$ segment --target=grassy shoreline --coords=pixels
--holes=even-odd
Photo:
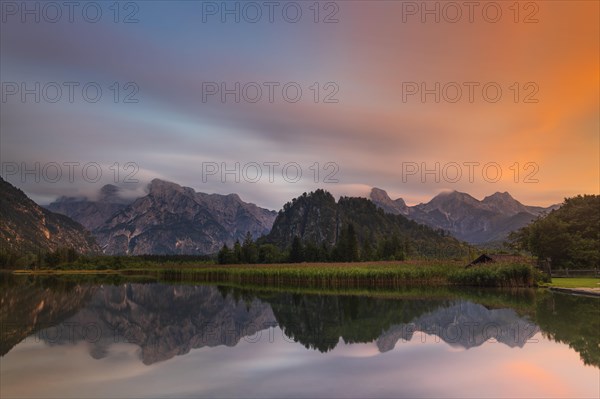
[[[565,288],[600,288],[600,278],[596,278],[590,277],[586,278],[576,277],[554,277],[550,283],[545,284],[543,285],[548,287]]]
[[[62,270],[14,270],[14,274],[47,275],[101,274],[120,274],[126,276],[153,276],[161,280],[191,281],[196,282],[263,285],[282,288],[304,287],[313,288],[396,288],[410,286],[467,286],[490,287],[536,287],[543,279],[543,275],[529,264],[498,264],[475,267],[465,269],[461,262],[421,261],[403,262],[330,263],[277,264],[273,265],[231,265],[227,266],[207,265],[186,265],[186,267],[165,267],[160,265],[150,268],[128,268],[117,270],[79,270],[75,268]]]

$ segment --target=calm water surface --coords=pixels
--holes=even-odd
[[[323,397],[587,397],[600,398],[600,300],[593,298],[578,297],[541,291],[437,290],[412,289],[358,294],[308,293],[231,288],[219,286],[116,281],[84,282],[66,278],[16,278],[4,276],[2,283],[0,320],[2,324],[0,372],[0,394],[1,398],[26,397]]]

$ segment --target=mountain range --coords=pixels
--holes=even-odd
[[[254,239],[267,235],[268,241],[286,247],[296,234],[305,240],[328,245],[335,245],[344,223],[352,222],[358,230],[359,239],[363,242],[373,237],[390,236],[395,232],[424,244],[439,237],[441,229],[456,238],[473,244],[500,243],[509,233],[526,225],[534,219],[558,206],[545,208],[524,205],[506,193],[495,193],[480,201],[467,194],[454,191],[440,194],[427,203],[408,207],[402,198],[392,200],[384,190],[373,188],[369,196],[370,202],[364,199],[343,197],[337,204],[329,193],[315,202],[310,202],[303,196],[284,206],[279,213],[245,202],[236,194],[223,195],[201,193],[174,183],[154,178],[147,188],[147,194],[137,199],[124,198],[116,185],[104,185],[95,199],[80,197],[60,197],[44,209],[32,201],[21,191],[4,180],[0,180],[2,191],[0,215],[0,244],[4,250],[51,251],[61,247],[71,247],[82,253],[101,252],[111,255],[135,254],[170,254],[203,255],[216,253],[224,243],[231,246],[237,240],[242,241],[248,231]],[[371,201],[386,213],[402,217],[394,221],[368,208]],[[424,225],[438,232],[428,237],[426,231],[418,225]]]
[[[372,188],[369,198],[386,212],[403,216],[436,229],[442,229],[447,231],[456,238],[472,244],[488,244],[502,242],[510,232],[523,227],[539,216],[559,207],[559,205],[554,205],[546,208],[542,207],[524,205],[515,199],[507,192],[502,193],[496,192],[480,201],[468,194],[456,191],[440,193],[428,202],[408,207],[402,198],[392,200],[384,189]]]
[[[61,212],[77,221],[92,231],[104,253],[113,255],[166,254],[178,254],[191,255],[216,253],[224,243],[231,245],[237,240],[242,241],[248,231],[255,238],[268,233],[277,213],[243,201],[237,194],[221,195],[196,192],[191,188],[155,178],[148,186],[148,194],[129,203],[120,197],[115,186],[103,186],[100,197],[95,201],[84,199],[62,197],[48,206],[50,210]]]

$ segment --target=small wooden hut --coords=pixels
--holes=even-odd
[[[479,265],[483,265],[493,263],[531,263],[531,260],[525,257],[517,255],[505,254],[486,254],[484,253],[471,262],[464,267],[468,268]]]

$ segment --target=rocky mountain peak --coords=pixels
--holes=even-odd
[[[493,194],[484,198],[481,202],[484,203],[493,203],[497,204],[508,203],[514,203],[521,204],[520,202],[515,199],[507,192],[497,192]]]
[[[370,198],[374,200],[387,201],[391,201],[391,199],[385,190],[375,187],[373,187],[370,194]]]
[[[148,187],[148,191],[150,195],[161,195],[167,193],[184,193],[185,187],[175,183],[155,178],[149,183]]]
[[[433,199],[439,198],[440,199],[446,199],[444,200],[453,199],[470,201],[472,200],[477,201],[475,198],[470,195],[466,193],[454,190],[450,191],[444,191],[435,196]]]
[[[228,198],[234,201],[240,202],[242,201],[238,194],[232,193],[233,194],[228,194],[227,197]]]
[[[426,204],[426,208],[439,208],[444,209],[444,208],[460,206],[464,204],[477,207],[481,202],[468,194],[454,190],[452,191],[444,192],[440,193],[433,198],[430,202]]]
[[[495,198],[510,199],[514,200],[514,198],[509,193],[505,191],[506,192],[495,192],[495,193],[491,195],[486,197],[483,201],[490,198]]]
[[[481,202],[490,209],[498,212],[504,214],[513,215],[522,212],[527,212],[534,213],[529,209],[521,203],[515,199],[507,192],[497,192],[493,194],[484,198]]]
[[[388,194],[385,190],[374,187],[371,191],[369,198],[370,200],[382,208],[386,212],[394,214],[399,214],[408,215],[408,208],[404,200],[401,198],[394,200],[391,199]]]

